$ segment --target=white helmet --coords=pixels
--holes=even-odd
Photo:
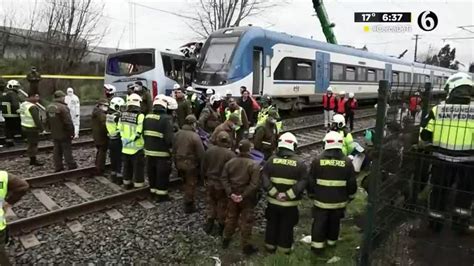
[[[121,106],[125,105],[125,100],[120,97],[115,97],[111,99],[109,107],[114,110],[117,111],[119,111]]]
[[[139,107],[141,106],[142,98],[138,95],[139,94],[133,93],[132,94],[128,96],[127,102],[127,106],[134,106]]]
[[[214,94],[214,90],[209,88],[209,89],[206,90],[206,95],[213,95]]]
[[[69,87],[69,89],[68,87],[66,91],[68,95],[72,96],[74,93],[74,89],[71,87]]]
[[[332,92],[333,90],[331,86],[330,85],[327,89],[327,92]]]
[[[217,101],[221,101],[222,99],[220,95],[216,94],[211,96],[209,102],[210,100],[210,104],[212,105]]]
[[[192,86],[188,86],[186,89],[187,92],[194,92],[194,90]]]
[[[165,96],[166,98],[167,106],[168,110],[177,110],[178,108],[178,104],[175,98],[169,96]]]
[[[158,95],[154,98],[153,105],[159,105],[165,108],[165,110],[168,106],[167,99],[166,100],[166,95],[160,94]]]
[[[337,124],[338,128],[342,128],[345,127],[346,123],[345,125],[345,119],[343,115],[339,114],[335,114],[333,117],[333,123]]]
[[[116,87],[110,84],[104,84],[104,89],[107,95],[108,94],[115,94],[116,92]]]
[[[342,92],[339,92],[340,97],[341,96],[345,96],[346,92],[344,91],[340,91]]]
[[[343,135],[335,131],[329,131],[325,136],[323,140],[324,142],[324,148],[325,150],[334,149],[342,149],[343,145]]]
[[[444,88],[448,93],[448,98],[452,91],[456,88],[464,85],[473,86],[473,82],[471,77],[470,75],[465,73],[460,72],[450,76],[447,80]]]
[[[349,93],[349,98],[354,98],[355,94],[352,92]]]
[[[176,84],[173,85],[173,90],[179,89],[182,87],[180,85],[176,83]]]
[[[13,89],[15,87],[20,87],[20,83],[16,80],[9,80],[7,83],[7,88],[9,89]]]
[[[285,148],[294,151],[296,148],[297,143],[298,143],[296,138],[292,133],[288,132],[283,134],[279,137],[278,144],[278,148]]]

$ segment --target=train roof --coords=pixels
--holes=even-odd
[[[148,53],[158,51],[164,53],[182,56],[184,56],[183,53],[178,50],[163,49],[153,48],[137,48],[135,49],[130,49],[122,50],[118,52],[109,54],[108,57],[112,57],[120,55],[125,55],[135,53]]]

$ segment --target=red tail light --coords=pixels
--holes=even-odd
[[[158,94],[158,88],[157,81],[152,81],[152,94],[153,100]]]

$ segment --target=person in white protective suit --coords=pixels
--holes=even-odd
[[[75,135],[74,138],[78,138],[79,137],[80,117],[80,101],[78,97],[74,93],[74,89],[70,87],[67,90],[67,94],[65,97],[65,102],[67,105],[70,111],[71,117],[73,122]]]

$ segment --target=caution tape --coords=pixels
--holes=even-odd
[[[41,75],[41,78],[48,79],[72,79],[91,80],[102,80],[105,78],[102,76],[94,76],[74,75]],[[1,78],[10,79],[22,79],[26,78],[26,75],[2,75],[0,76]]]

